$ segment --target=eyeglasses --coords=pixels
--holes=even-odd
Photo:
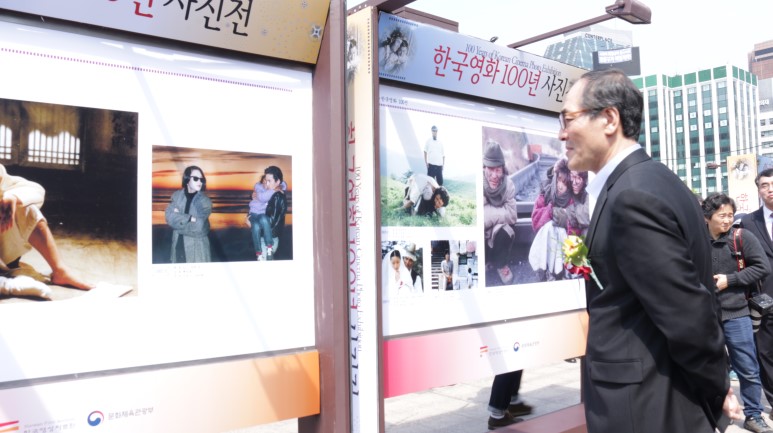
[[[563,130],[567,128],[568,123],[588,113],[592,112],[597,110],[589,109],[585,109],[572,112],[563,112],[559,113],[558,120],[560,125],[560,129]],[[567,115],[576,116],[568,119],[566,118]]]
[[[205,182],[205,179],[202,177],[194,176],[189,177],[195,182]]]
[[[731,221],[734,217],[734,214],[732,213],[729,213],[725,214],[716,214],[717,218],[721,220],[725,220],[730,219]]]
[[[761,191],[766,191],[772,188],[773,186],[773,184],[769,183],[762,183],[758,185],[758,189],[763,190]]]

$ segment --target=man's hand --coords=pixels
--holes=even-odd
[[[727,276],[724,274],[717,274],[715,275],[714,276],[715,284],[719,292],[720,291],[725,289],[728,287]]]
[[[739,420],[744,418],[743,412],[741,406],[740,406],[736,397],[733,392],[732,388],[729,389],[722,408],[725,415],[729,417],[732,420]]]
[[[5,193],[0,201],[0,233],[4,233],[13,227],[17,203],[18,199],[13,195]]]

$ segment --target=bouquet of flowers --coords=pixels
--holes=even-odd
[[[586,280],[592,277],[597,286],[603,291],[603,287],[597,278],[594,272],[588,257],[588,249],[584,242],[583,237],[575,235],[570,235],[563,241],[562,250],[564,257],[564,266],[568,272],[574,275],[581,275]]]

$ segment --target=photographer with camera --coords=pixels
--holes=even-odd
[[[744,216],[741,220],[741,226],[754,235],[760,243],[769,264],[773,269],[773,241],[771,240],[773,220],[773,168],[766,168],[760,172],[755,179],[759,197],[763,205],[758,209]],[[758,359],[760,367],[760,374],[765,394],[769,404],[773,405],[773,315],[769,314],[763,318],[758,331],[755,336],[758,352]],[[762,292],[773,296],[773,278],[769,277],[762,281]]]
[[[754,235],[742,229],[733,227],[734,216],[736,208],[733,200],[725,194],[716,193],[707,197],[701,205],[711,238],[713,271],[721,310],[722,326],[731,363],[739,378],[743,411],[745,416],[744,429],[755,432],[773,432],[762,417],[763,406],[761,402],[762,387],[748,299],[753,287],[755,292],[757,283],[770,273],[770,265],[763,252],[762,247]]]

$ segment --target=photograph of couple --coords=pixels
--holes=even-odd
[[[153,264],[291,260],[293,255],[292,228],[292,165],[290,156],[157,146],[153,147]]]

